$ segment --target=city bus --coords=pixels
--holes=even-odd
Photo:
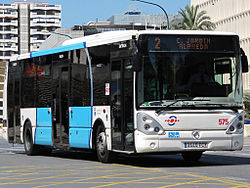
[[[42,152],[50,152],[54,149],[71,150],[93,150],[100,162],[110,162],[116,153],[135,154],[158,154],[181,153],[185,161],[199,161],[204,151],[233,151],[242,149],[244,125],[242,76],[242,72],[248,72],[248,64],[246,55],[239,45],[239,37],[234,33],[207,31],[143,30],[145,31],[126,30],[128,31],[110,31],[68,40],[58,47],[25,54],[13,58],[8,64],[8,71],[6,76],[5,99],[6,103],[2,133],[7,138],[9,143],[23,143],[27,155],[33,155]]]

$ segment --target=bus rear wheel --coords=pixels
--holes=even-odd
[[[188,152],[183,152],[182,155],[183,159],[187,162],[198,162],[200,159],[203,153],[202,151],[186,151]]]
[[[96,134],[96,144],[95,142],[96,147],[96,151],[97,157],[100,162],[107,163],[111,161],[111,150],[110,152],[107,148],[107,141],[105,133],[105,129],[101,126],[100,125],[97,129]]]
[[[33,142],[32,135],[32,131],[31,124],[29,122],[25,125],[24,132],[24,147],[27,155],[32,155],[36,154],[36,147]]]

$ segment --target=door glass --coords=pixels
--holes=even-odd
[[[54,141],[55,143],[68,144],[69,142],[69,119],[68,121],[69,116],[68,112],[69,102],[69,69],[66,63],[62,67],[62,65],[58,63],[53,65],[53,87],[52,85],[53,91],[53,131]]]
[[[20,100],[21,92],[20,88],[21,72],[21,66],[17,65],[18,66],[14,67],[10,64],[9,66],[8,81],[8,88],[7,86],[8,94],[8,101],[7,105],[8,111],[7,109],[8,121],[8,138],[10,143],[21,143],[20,136]]]
[[[121,85],[121,61],[114,61],[112,62],[111,73],[111,102],[112,128],[112,143],[115,148],[115,145],[121,145],[122,141],[121,128],[121,91],[120,93]]]
[[[60,101],[61,101],[60,111],[60,115],[62,130],[62,142],[66,144],[70,143],[69,142],[68,137],[69,139],[69,124],[68,107],[69,106],[68,104],[69,94],[68,96],[69,85],[68,87],[69,81],[69,74],[68,67],[62,67],[61,70],[61,76],[60,80],[61,82],[60,86],[61,90],[60,97],[61,97]]]
[[[133,123],[133,74],[131,61],[128,59],[121,60],[112,62],[111,73],[111,95],[112,129],[112,141],[113,149],[125,150],[129,151],[134,149]]]
[[[123,109],[124,113],[124,120],[125,130],[124,134],[125,138],[125,150],[133,150],[134,143],[133,128],[133,74],[132,65],[130,60],[125,60],[124,63],[124,70],[123,68],[124,75],[123,79],[124,81],[123,85],[124,101]]]

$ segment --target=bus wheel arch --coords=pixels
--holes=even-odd
[[[95,150],[97,157],[100,162],[107,163],[111,161],[112,157],[111,154],[112,156],[111,150],[110,152],[107,148],[107,139],[105,131],[105,127],[103,121],[99,119],[94,123],[93,129],[93,133],[92,144],[94,150]]]
[[[32,126],[31,121],[28,119],[27,119],[24,124],[23,138],[24,140],[24,147],[27,155],[34,155],[36,152],[36,145],[35,147],[33,137]]]

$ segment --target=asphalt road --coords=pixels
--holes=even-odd
[[[73,188],[78,187],[144,187],[179,187],[231,187],[235,188],[242,187],[250,187],[250,138],[245,140],[245,145],[243,151],[231,152],[206,152],[199,163],[195,164],[191,164],[185,163],[180,155],[165,155],[125,156],[118,156],[116,160],[110,164],[103,164],[97,161],[94,155],[88,152],[66,152],[56,151],[49,155],[27,156],[25,153],[22,145],[12,145],[8,144],[0,137],[0,187],[13,188],[11,187],[26,188],[33,187],[37,188],[46,187],[69,187]]]

